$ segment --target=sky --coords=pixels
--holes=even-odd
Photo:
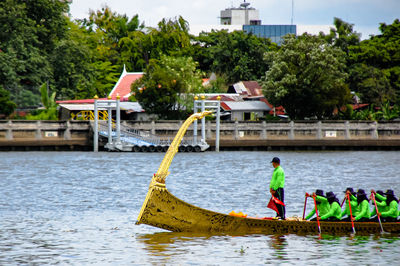
[[[247,0],[251,7],[258,9],[262,23],[267,25],[280,24],[290,24],[293,19],[293,24],[300,25],[332,25],[335,16],[349,23],[354,24],[354,30],[362,34],[362,39],[368,39],[370,35],[375,35],[380,34],[379,27],[380,23],[392,24],[395,19],[400,19],[400,0]],[[244,0],[140,0],[72,0],[70,7],[70,13],[73,19],[78,19],[87,18],[90,10],[98,10],[106,5],[119,14],[125,14],[130,18],[137,14],[139,15],[139,20],[147,26],[155,26],[162,18],[172,18],[181,16],[188,21],[191,28],[197,25],[214,25],[219,24],[220,11],[232,7],[238,7]]]

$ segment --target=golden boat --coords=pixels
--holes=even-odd
[[[284,220],[278,220],[271,218],[264,218],[242,217],[210,211],[187,203],[172,195],[167,189],[165,185],[165,179],[169,173],[168,170],[174,156],[178,151],[179,145],[187,129],[194,120],[201,119],[212,112],[206,111],[201,113],[196,113],[190,116],[182,125],[170,146],[157,172],[153,176],[149,186],[149,189],[137,220],[136,224],[145,224],[175,232],[215,233],[244,234],[284,234],[288,233],[301,234],[318,233],[319,231],[317,222],[291,218]],[[353,232],[352,222],[330,222],[320,221],[320,227],[321,233],[336,234],[345,234]],[[379,233],[383,230],[378,222],[354,222],[355,232],[363,234]],[[395,233],[400,233],[400,222],[382,223],[384,232]]]

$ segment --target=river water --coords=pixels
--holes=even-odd
[[[107,265],[195,265],[202,264],[213,265],[312,264],[337,264],[356,265],[362,264],[395,265],[400,259],[400,235],[347,236],[311,235],[306,236],[290,235],[196,235],[185,233],[173,233],[145,225],[134,225],[145,197],[151,177],[156,172],[164,154],[156,153],[26,152],[2,152],[0,156],[0,265],[42,264]],[[287,216],[302,216],[305,193],[319,189],[336,192],[341,201],[345,187],[363,188],[368,192],[371,188],[384,190],[391,188],[400,196],[400,153],[395,151],[332,152],[283,152],[230,152],[178,153],[173,160],[166,183],[171,193],[187,202],[203,208],[225,213],[242,211],[250,216],[273,216],[273,211],[266,208],[269,198],[268,185],[273,168],[269,162],[274,155],[280,157],[286,174],[285,200],[287,207]],[[312,210],[311,201],[307,211]]]

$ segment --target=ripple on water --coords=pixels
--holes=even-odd
[[[158,153],[102,153],[80,152],[8,152],[0,154],[0,265],[33,264],[205,264],[244,264],[248,265],[279,264],[364,264],[366,259],[372,264],[396,264],[400,258],[398,251],[399,236],[323,236],[321,240],[317,235],[300,236],[296,235],[196,235],[170,232],[144,225],[138,226],[134,224],[146,195],[150,179],[160,165],[163,155]],[[288,216],[303,214],[304,193],[320,188],[326,191],[332,190],[342,199],[344,187],[385,189],[392,188],[400,195],[398,152],[233,152],[179,153],[172,163],[166,186],[176,196],[192,204],[218,212],[242,211],[253,216],[272,216],[273,212],[265,207],[269,199],[268,189],[272,168],[269,162],[274,155],[280,157],[286,174],[285,198]],[[307,211],[312,210],[309,204]]]

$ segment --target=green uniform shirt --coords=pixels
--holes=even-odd
[[[321,216],[321,220],[324,220],[331,217],[337,217],[335,218],[340,219],[341,217],[341,208],[339,204],[335,200],[330,206],[328,213],[324,214],[326,215]]]
[[[379,213],[386,212],[388,209],[388,205],[387,207],[386,201],[382,201],[380,202],[376,201],[376,203],[378,210]],[[377,214],[376,213],[375,203],[373,203],[373,208],[371,213],[371,217]]]
[[[382,217],[386,217],[397,218],[399,216],[398,203],[394,200],[392,200],[389,205],[387,211],[381,213]]]
[[[376,198],[382,201],[386,201],[387,199],[387,198],[377,193],[375,195]]]
[[[319,196],[316,196],[316,201],[321,203],[319,204],[317,204],[318,214],[321,217],[325,215],[329,212],[330,206],[328,201],[327,198]],[[316,213],[315,208],[307,215],[308,216],[304,219],[308,220],[309,219]]]
[[[370,212],[370,208],[368,200],[363,200],[359,205],[359,210],[360,210],[358,214],[355,218],[356,221],[360,220],[362,218],[367,218],[369,219],[371,217]]]
[[[350,194],[350,203],[352,212],[352,216],[354,217],[358,215],[359,210],[357,202],[357,198],[354,195]],[[345,208],[341,214],[341,217],[345,216],[346,214],[349,218],[350,216],[350,210],[347,198],[346,197],[345,204]]]
[[[285,180],[285,174],[282,167],[280,166],[279,166],[275,168],[271,178],[270,187],[271,188],[276,191],[279,188],[284,188]]]

